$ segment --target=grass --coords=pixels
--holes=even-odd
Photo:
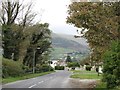
[[[74,72],[73,70],[73,75],[69,76],[72,78],[86,79],[101,79],[102,77],[102,75],[98,76],[98,74],[94,71],[87,71],[83,70],[85,71],[76,70]]]
[[[103,88],[106,89],[107,87],[106,88],[106,83],[101,81],[102,80],[98,81],[98,83],[95,88],[94,90],[99,90],[99,88]]]
[[[85,79],[101,79],[101,76],[99,76],[96,74],[75,74],[70,76],[72,77],[70,78],[74,78]]]
[[[45,75],[48,74],[53,73],[55,71],[51,71],[49,72],[38,73],[32,74],[27,74],[23,76],[14,77],[10,77],[3,79],[2,80],[3,85],[4,84],[16,81],[21,80],[29,79],[32,78]]]
[[[107,89],[107,84],[104,82],[103,82],[100,80],[94,89],[95,90],[102,90],[100,89],[105,90],[120,90],[120,86],[116,87],[112,89]]]
[[[72,70],[73,73],[96,73],[96,71],[92,71],[80,70],[82,71],[78,70]]]
[[[73,71],[73,75],[69,76],[72,78],[85,79],[101,79],[97,81],[97,85],[96,86],[93,90],[120,90],[120,86],[117,87],[113,89],[107,89],[107,87],[106,83],[101,81],[102,77],[101,73],[99,77],[97,73],[95,72],[97,71],[90,71],[80,70],[82,71],[78,70],[73,70],[72,73]]]

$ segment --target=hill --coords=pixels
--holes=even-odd
[[[73,35],[68,35],[60,34],[52,33],[52,46],[54,50],[53,52],[52,50],[52,57],[55,58],[63,58],[64,54],[69,53],[76,52],[80,52],[82,54],[87,54],[89,51],[88,44],[87,44],[85,39],[83,38],[75,39]]]

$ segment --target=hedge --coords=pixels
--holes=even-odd
[[[50,66],[46,64],[42,64],[44,65],[37,65],[35,71],[38,72],[45,72],[50,71],[54,71],[54,69]]]
[[[86,65],[86,69],[87,71],[91,71],[92,66],[88,65]]]
[[[15,61],[3,58],[2,63],[2,77],[4,78],[12,76],[11,77],[19,76],[24,74],[24,72],[22,68],[22,64],[21,64],[17,61]]]
[[[55,70],[64,70],[64,66],[55,66]]]

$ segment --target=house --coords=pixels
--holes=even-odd
[[[62,60],[50,60],[53,62],[49,65],[54,68],[56,67],[54,66],[66,66],[66,62]]]
[[[55,68],[56,65],[57,67],[58,60],[52,60],[52,63],[49,65],[53,68]]]

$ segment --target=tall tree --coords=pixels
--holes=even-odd
[[[105,77],[103,79],[106,83],[107,81],[107,88],[113,88],[117,86],[120,86],[120,68],[119,70],[120,64],[120,10],[119,12],[120,6],[120,2],[117,2],[113,4],[113,7],[114,13],[116,16],[117,20],[116,20],[118,24],[118,34],[119,34],[116,40],[113,41],[110,46],[108,50],[104,53],[103,60],[104,60],[103,67],[103,72],[104,72],[103,76]]]
[[[82,29],[82,31],[81,31],[84,35],[85,38],[87,38],[87,40],[92,51],[92,61],[93,59],[99,62],[101,61],[104,62],[103,65],[103,76],[106,82],[107,82],[107,86],[108,88],[112,88],[116,86],[119,86],[120,82],[119,78],[120,68],[119,70],[120,64],[118,64],[120,60],[119,56],[119,52],[120,40],[119,42],[120,36],[120,2],[107,2],[91,3],[87,3],[73,2],[69,7],[69,15],[67,19],[67,22],[73,24],[77,27]],[[112,41],[112,45],[111,43]],[[84,32],[85,31],[87,32]]]
[[[72,62],[71,57],[68,55],[66,59],[67,64],[68,62]]]
[[[101,2],[97,3],[87,2],[82,3],[80,2],[73,2],[73,3],[69,5],[68,15],[67,19],[67,23],[70,23],[75,25],[76,27],[81,28],[81,33],[85,34],[83,35],[87,40],[91,49],[94,54],[96,54],[98,61],[101,61],[101,54],[107,49],[109,44],[112,40],[116,40],[117,36],[118,38],[118,33],[117,29],[118,27],[118,23],[116,21],[117,18],[116,17],[114,13],[113,15],[113,3],[107,3]]]
[[[3,46],[4,52],[3,56],[6,58],[12,59],[11,58],[13,57],[14,60],[20,60],[22,61],[24,54],[21,54],[25,52],[25,47],[24,49],[22,48],[26,46],[25,45],[23,42],[27,42],[26,41],[27,36],[24,34],[26,30],[26,27],[32,23],[32,21],[36,15],[37,14],[33,14],[31,10],[32,6],[32,4],[31,3],[26,6],[26,8],[22,3],[21,4],[19,0],[15,1],[6,0],[1,2],[2,8],[1,7],[2,14],[0,18],[0,20],[2,24],[2,28],[3,34],[2,33],[3,39]],[[24,14],[22,13],[25,12]],[[22,43],[24,44],[21,44]]]
[[[48,30],[49,24],[45,23],[43,24],[38,24],[31,27],[35,28],[32,30],[34,30],[34,34],[33,32],[30,38],[30,43],[27,49],[27,53],[25,58],[24,59],[24,64],[31,67],[33,63],[32,63],[34,56],[33,57],[34,54],[32,53],[35,53],[35,65],[38,64],[42,64],[42,63],[46,61],[44,59],[43,61],[45,54],[47,56],[48,53],[49,55],[49,49],[51,46],[51,40],[49,39],[51,39],[50,35],[51,33],[49,29]]]
[[[0,19],[2,24],[3,36],[4,46],[3,44],[4,51],[4,55],[3,56],[10,59],[12,55],[12,53],[14,50],[15,45],[13,40],[14,38],[14,36],[12,30],[11,25],[14,24],[15,20],[16,19],[21,5],[20,6],[19,2],[11,2],[8,0],[6,2],[2,2],[2,11],[1,9],[2,12],[1,19]]]

